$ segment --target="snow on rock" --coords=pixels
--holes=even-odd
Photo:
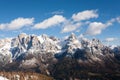
[[[61,42],[61,45],[64,51],[65,48],[69,54],[70,53],[74,54],[75,53],[75,49],[80,48],[81,48],[81,44],[74,33],[72,33],[65,41]]]
[[[8,51],[9,51],[11,47],[11,39],[5,38],[7,39],[4,39],[0,40],[0,53],[3,53],[3,55],[9,55],[9,53],[4,54],[6,53],[3,52],[7,50]]]
[[[45,41],[44,40],[41,35],[39,37],[38,35],[38,40],[39,40],[41,44]]]
[[[116,45],[112,45],[110,46],[109,47],[109,48],[113,49],[118,46]]]
[[[18,37],[13,38],[3,39],[0,40],[1,44],[0,42],[0,65],[4,64],[2,63],[5,62],[3,63],[8,63],[19,58],[19,56],[21,60],[21,56],[23,56],[29,54],[35,54],[35,55],[39,53],[39,54],[52,53],[54,55],[59,53],[60,54],[64,53],[65,52],[72,54],[70,55],[74,55],[74,53],[75,53],[77,49],[83,49],[91,53],[96,56],[97,55],[102,55],[102,49],[104,46],[98,39],[88,40],[88,39],[83,36],[85,35],[81,35],[78,37],[73,33],[64,40],[60,40],[55,37],[50,37],[45,34],[39,36],[35,35],[28,35],[24,33],[22,33],[17,36]],[[26,62],[30,63],[27,61],[26,61]],[[25,61],[24,63],[26,64]],[[31,61],[33,61],[32,59]]]
[[[1,39],[0,42],[0,65],[3,66],[8,63],[12,62],[12,52],[10,51],[11,45],[11,37],[10,39],[6,38],[7,39]]]

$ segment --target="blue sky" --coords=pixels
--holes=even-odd
[[[23,32],[29,34],[37,34],[35,35],[46,34],[52,36],[56,36],[60,38],[62,38],[72,33],[72,32],[76,34],[78,36],[82,34],[84,34],[85,37],[90,38],[95,38],[93,37],[103,40],[101,41],[107,40],[105,41],[109,41],[113,44],[117,44],[120,43],[120,18],[120,0],[0,0],[0,38],[13,37],[14,37]]]

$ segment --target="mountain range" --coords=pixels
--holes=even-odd
[[[119,46],[115,47],[113,47],[105,46],[100,40],[96,39],[89,40],[89,39],[83,37],[83,36],[78,38],[74,33],[73,33],[65,39],[62,40],[57,38],[53,36],[50,37],[44,34],[39,36],[35,35],[28,35],[24,33],[22,33],[17,36],[18,37],[13,38],[9,38],[3,39],[0,40],[0,68],[1,70],[14,71],[14,70],[31,71],[39,72],[43,74],[49,75],[57,79],[58,80],[64,79],[68,80],[72,77],[73,78],[84,78],[84,75],[78,76],[82,73],[88,76],[90,75],[87,73],[100,73],[101,74],[97,76],[104,76],[102,75],[104,72],[105,76],[110,77],[112,77],[106,74],[110,74],[120,74],[120,48]],[[68,76],[69,76],[69,78],[65,77]],[[120,75],[119,76],[116,77],[120,77]],[[80,72],[83,71],[85,72]],[[74,72],[74,76],[73,74]]]

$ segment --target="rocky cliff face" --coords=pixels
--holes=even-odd
[[[45,72],[48,74],[50,74],[47,68],[48,68],[48,66],[57,62],[61,60],[62,59],[67,58],[76,59],[79,63],[83,63],[87,64],[88,63],[89,65],[97,62],[101,65],[105,65],[107,61],[108,62],[112,61],[112,63],[117,60],[118,60],[117,63],[120,60],[119,55],[120,52],[119,47],[112,48],[112,49],[108,47],[103,45],[98,39],[94,39],[90,40],[83,38],[78,39],[75,34],[72,33],[67,39],[63,40],[61,40],[55,37],[50,37],[44,34],[39,36],[33,35],[28,35],[24,33],[21,34],[14,38],[4,39],[0,40],[0,66],[5,67],[10,65],[11,66],[15,65],[15,63],[18,67],[16,68],[21,68],[25,69],[30,68],[28,69],[35,68],[40,69],[40,71],[44,73]]]
[[[105,52],[107,47],[104,46],[99,40],[95,39],[91,40],[87,40],[83,39],[79,40],[76,36],[76,35],[72,33],[68,38],[64,40],[60,40],[54,37],[48,37],[48,36],[44,34],[39,36],[33,35],[28,35],[24,33],[21,34],[17,36],[19,37],[7,39],[4,39],[0,40],[1,41],[0,46],[0,58],[1,56],[0,60],[1,66],[2,64],[2,62],[6,62],[6,64],[15,60],[21,60],[26,56],[30,54],[36,55],[39,54],[43,54],[50,53],[54,56],[55,55],[57,55],[57,57],[66,56],[71,56],[71,57],[75,55],[76,51],[77,52],[79,51],[77,50],[84,51],[89,54],[86,54],[86,56],[87,57],[100,60],[100,58],[106,54]],[[117,53],[118,49],[119,48],[115,48],[114,50],[113,48],[114,53]],[[111,53],[114,57],[114,54],[113,55],[111,50]],[[79,55],[81,55],[80,52]]]
[[[82,74],[81,73],[75,72],[81,70],[96,72],[115,72],[115,74],[117,70],[117,73],[120,72],[120,68],[119,70],[120,64],[120,48],[118,47],[110,48],[112,47],[105,46],[102,44],[100,40],[96,39],[89,40],[83,37],[79,38],[74,34],[72,33],[67,39],[63,40],[61,40],[55,37],[50,37],[44,34],[39,36],[33,35],[28,35],[24,33],[23,33],[14,38],[5,39],[1,39],[0,41],[1,42],[0,44],[0,70],[15,71],[13,70],[27,71],[31,71],[39,72],[43,74],[51,75],[56,77],[57,75],[59,78],[59,74],[58,72],[63,71],[63,73],[64,74],[66,74],[64,71],[68,71],[69,74],[72,68],[72,73],[78,75],[75,73]],[[113,70],[115,71],[111,71],[111,69]]]

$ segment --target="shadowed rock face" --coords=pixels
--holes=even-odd
[[[79,39],[72,33],[67,39],[63,40],[58,39],[55,37],[48,37],[46,34],[38,36],[34,35],[29,35],[22,33],[15,38],[7,39],[0,40],[1,41],[0,46],[0,68],[1,70],[5,69],[3,70],[13,71],[11,70],[30,71],[39,72],[45,74],[54,76],[58,73],[55,71],[58,71],[63,70],[63,74],[65,74],[67,73],[64,73],[64,69],[68,70],[68,74],[69,73],[73,73],[75,74],[77,73],[77,76],[74,77],[76,77],[83,73],[81,73],[81,69],[82,70],[84,71],[87,70],[87,72],[101,72],[99,73],[106,72],[114,73],[118,72],[119,74],[120,70],[119,68],[120,66],[120,48],[118,47],[116,47],[112,49],[109,47],[105,46],[97,39],[88,40],[86,39]],[[59,66],[63,67],[62,70]],[[80,73],[76,72],[76,71],[80,71]],[[71,70],[72,68],[72,72],[69,72]],[[58,75],[56,76],[59,76],[59,72]],[[62,64],[66,63],[65,64],[65,65]],[[110,70],[112,69],[113,71]]]

